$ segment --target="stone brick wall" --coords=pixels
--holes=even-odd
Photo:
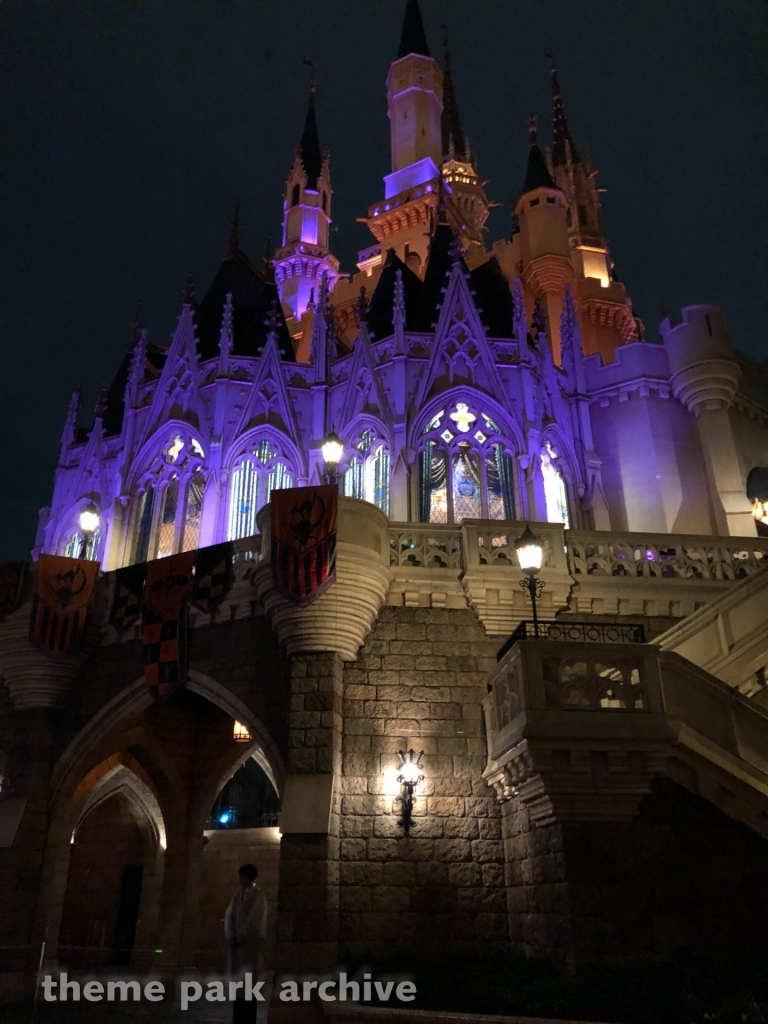
[[[508,943],[500,811],[494,795],[481,778],[486,763],[480,704],[498,643],[486,638],[484,629],[470,610],[384,607],[357,661],[344,668],[344,721],[340,839],[340,953],[381,955],[413,945],[423,949],[457,945],[493,948]],[[397,751],[407,746],[423,751],[424,781],[415,793],[414,828],[407,838],[397,824],[400,808],[396,779]]]
[[[606,962],[667,954],[678,945],[693,946],[713,956],[761,946],[768,909],[768,842],[703,799],[666,778],[656,778],[651,794],[642,801],[638,817],[630,822],[567,822],[543,828],[531,827],[527,814],[510,801],[504,804],[504,835],[511,935],[515,947],[531,955],[550,955],[562,964],[588,959]]]

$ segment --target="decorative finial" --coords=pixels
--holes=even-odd
[[[270,309],[264,321],[267,331],[268,337],[272,337],[277,338],[277,329],[279,322],[278,303],[276,298],[273,298],[271,304]]]
[[[103,388],[100,393],[95,404],[95,415],[97,419],[102,419],[107,409],[107,389]]]
[[[534,309],[532,317],[532,325],[537,335],[546,334],[547,328],[547,314],[542,304],[541,298],[537,297],[535,300]]]
[[[531,113],[527,119],[528,129],[532,146],[537,145],[537,115]]]
[[[232,292],[228,292],[226,295],[222,316],[222,332],[231,338],[232,330],[232,318],[233,310],[232,299],[233,297]]]
[[[315,309],[314,287],[311,287],[310,292],[308,303],[308,309]]]
[[[454,234],[448,250],[452,265],[460,263],[464,255],[463,247],[460,239],[458,235]]]
[[[228,251],[229,258],[235,258],[240,250],[240,201],[237,199],[233,212],[230,228]]]
[[[192,273],[189,272],[185,280],[182,293],[182,300],[183,304],[192,307],[194,306],[196,300],[194,279]]]
[[[366,289],[364,285],[360,289],[360,293],[359,298],[355,306],[358,322],[360,324],[367,324],[369,307],[366,295]]]
[[[144,327],[142,306],[139,302],[131,326],[131,330],[129,352],[135,349],[141,338]]]

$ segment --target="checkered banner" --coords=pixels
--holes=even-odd
[[[146,567],[144,562],[118,569],[115,574],[115,589],[110,619],[113,626],[120,632],[126,631],[137,622],[141,614],[143,602],[143,595]]]
[[[273,582],[276,588],[295,603],[305,606],[315,600],[335,581],[338,489],[335,485],[274,490],[271,494],[271,561]]]
[[[52,555],[39,555],[36,593],[33,606],[30,639],[53,657],[63,655],[79,645],[85,633],[88,607],[94,599],[100,566],[99,562]]]
[[[191,599],[194,606],[205,612],[212,612],[223,600],[231,585],[232,579],[232,568],[233,546],[231,542],[225,542],[220,544],[198,549],[195,562],[195,574]]]
[[[143,632],[145,679],[153,694],[160,699],[169,697],[186,679],[187,660],[186,656],[187,612],[188,599],[191,589],[195,551],[179,554],[147,563],[144,591]]]

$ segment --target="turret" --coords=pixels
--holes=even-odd
[[[443,77],[437,62],[431,57],[417,0],[408,0],[404,20],[398,58],[391,66],[387,80],[388,111],[391,127],[392,172],[398,172],[415,164],[423,164],[424,175],[418,179],[426,182],[435,176],[442,158],[441,124],[443,85]],[[393,181],[392,187],[387,186],[387,197],[401,191],[406,186]],[[432,170],[428,173],[427,161],[431,162]]]
[[[554,362],[560,363],[559,323],[562,312],[562,297],[565,286],[573,277],[567,228],[567,199],[552,177],[537,141],[535,117],[528,119],[531,142],[525,179],[521,195],[514,209],[520,228],[520,251],[523,268],[523,280],[535,296],[543,299],[546,315],[551,328],[550,335]]]
[[[330,291],[338,278],[339,263],[329,252],[329,230],[331,222],[331,191],[328,152],[321,150],[315,110],[315,89],[313,76],[303,133],[296,149],[293,166],[286,185],[284,204],[282,246],[274,255],[273,264],[276,282],[285,314],[300,320],[307,310],[313,292],[317,295],[323,276],[327,275]]]

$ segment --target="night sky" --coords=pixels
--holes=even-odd
[[[381,177],[390,170],[384,79],[398,47],[404,0],[0,0],[0,319],[4,368],[0,378],[6,458],[0,559],[29,556],[40,506],[48,504],[67,404],[74,386],[83,383],[88,423],[100,388],[109,382],[129,342],[129,324],[140,300],[151,340],[166,344],[179,314],[183,279],[191,270],[201,297],[225,254],[233,202],[242,200],[243,247],[255,260],[269,235],[279,238],[282,191],[305,112],[309,73],[302,56],[319,60],[317,106],[322,145],[330,147],[333,196],[333,250],[347,272],[372,237],[354,219],[382,194]],[[452,42],[454,74],[461,115],[492,199],[502,204],[489,218],[488,244],[510,231],[509,201],[522,185],[527,147],[526,117],[537,111],[542,142],[549,142],[550,101],[547,51],[556,54],[566,107],[577,146],[588,142],[604,188],[604,219],[617,269],[651,338],[656,340],[661,299],[671,309],[702,300],[725,306],[736,346],[759,360],[768,357],[767,313],[768,161],[768,4],[756,0],[421,0],[432,53],[441,58],[443,24]]]

